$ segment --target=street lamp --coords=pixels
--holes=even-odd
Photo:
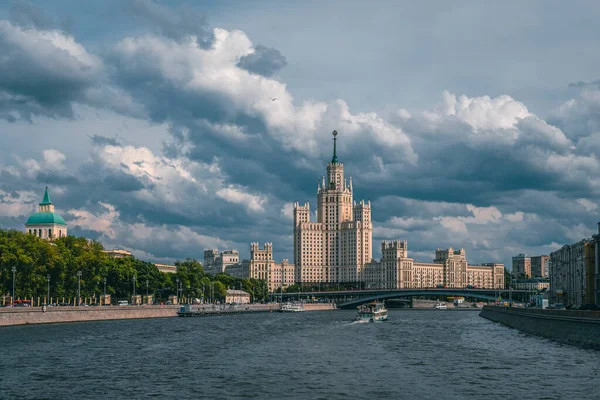
[[[179,279],[177,276],[176,281],[176,296],[178,299],[179,295]]]
[[[13,266],[11,270],[12,270],[13,275],[12,290],[12,304],[10,305],[14,306],[15,288],[15,279],[16,267]]]
[[[81,302],[80,295],[80,283],[82,272],[80,271],[77,272],[78,282],[78,300],[77,305],[79,306]]]
[[[135,294],[136,284],[136,275],[133,275],[133,279],[132,277],[133,283],[133,295],[135,298],[136,292]]]
[[[106,287],[107,279],[106,276],[103,280],[104,284],[104,296],[106,296]]]
[[[47,293],[46,305],[50,304],[49,303],[50,297],[50,283],[51,275],[49,274],[47,274],[47,280],[48,284]]]
[[[146,290],[147,288],[146,293],[147,298],[148,296],[149,281],[150,280],[146,279]]]

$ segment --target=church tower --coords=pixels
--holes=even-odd
[[[39,205],[39,212],[36,213],[30,216],[25,224],[25,232],[44,239],[49,240],[62,237],[67,236],[67,225],[63,218],[55,212],[54,204],[51,202],[47,186],[45,192],[42,202]]]

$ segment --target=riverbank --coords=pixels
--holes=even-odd
[[[128,319],[158,318],[175,317],[179,306],[166,305],[162,306],[121,306],[99,307],[48,307],[45,312],[39,307],[8,308],[0,309],[0,326],[7,326],[33,324],[41,324],[75,322]]]
[[[491,306],[484,306],[479,316],[527,333],[540,336],[578,347],[600,349],[600,311],[587,311],[553,310]]]
[[[158,306],[146,305],[144,306],[121,306],[99,307],[48,307],[45,313],[41,307],[26,307],[4,308],[0,309],[0,326],[9,326],[33,324],[43,324],[76,322],[129,319],[162,318],[176,317],[181,305],[166,305]],[[275,311],[279,309],[279,304],[250,304],[241,306],[247,312],[265,312],[271,309]],[[304,305],[306,311],[322,311],[335,310],[335,304],[323,303],[308,303]],[[214,308],[210,305],[196,306],[208,314],[214,314]],[[229,308],[224,309],[233,310],[236,308]]]

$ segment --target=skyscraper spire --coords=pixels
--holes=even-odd
[[[336,152],[336,142],[337,138],[336,137],[338,133],[337,130],[335,130],[332,132],[334,143],[333,157],[331,162],[334,163],[338,163]]]

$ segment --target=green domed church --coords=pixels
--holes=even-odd
[[[48,187],[46,187],[45,193],[42,201],[39,205],[39,212],[36,213],[30,216],[25,224],[25,232],[47,240],[52,240],[56,238],[67,236],[67,226],[62,216],[54,212],[54,206],[50,199],[48,191]]]

